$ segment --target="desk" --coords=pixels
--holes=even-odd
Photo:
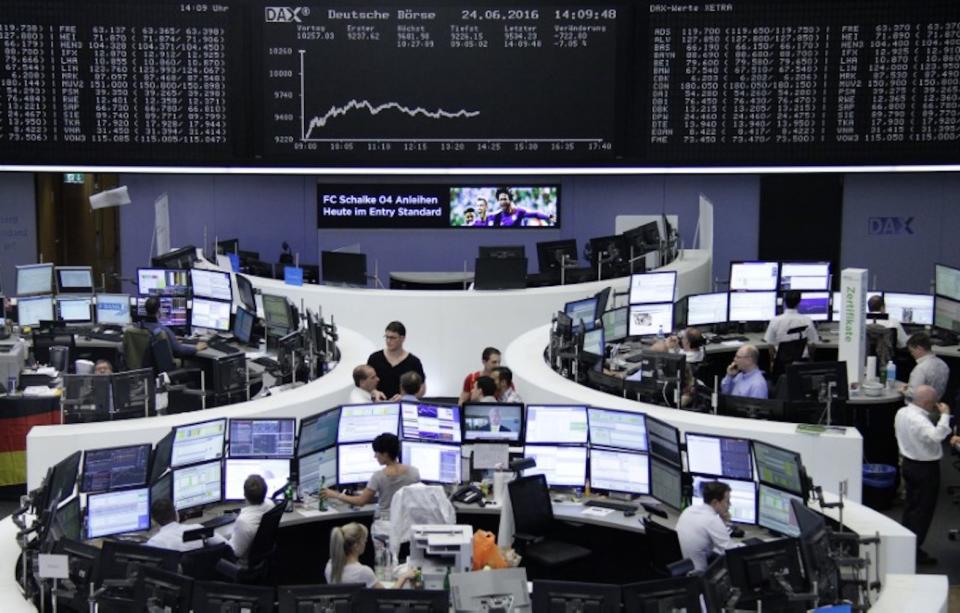
[[[902,613],[906,612],[917,613],[921,611],[930,612],[947,613],[949,592],[948,577],[943,575],[887,574],[884,579],[881,594],[870,609],[871,613]]]
[[[423,290],[436,290],[445,289],[449,290],[466,289],[474,280],[474,272],[391,272],[390,277],[390,289]]]

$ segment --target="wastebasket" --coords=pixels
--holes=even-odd
[[[897,467],[883,464],[864,464],[862,469],[863,501],[865,505],[875,510],[885,510],[891,507],[896,494],[896,482]]]

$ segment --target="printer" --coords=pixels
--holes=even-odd
[[[448,573],[452,574],[472,571],[472,550],[473,528],[468,525],[456,525],[418,524],[411,526],[410,555],[407,561],[408,567],[421,569],[425,589],[439,590],[444,588],[444,581]]]

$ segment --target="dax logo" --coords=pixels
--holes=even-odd
[[[301,16],[305,16],[309,15],[310,9],[306,7],[265,7],[265,21],[268,23],[301,23]]]
[[[868,219],[868,235],[913,235],[914,231],[912,225],[915,217],[872,217]]]

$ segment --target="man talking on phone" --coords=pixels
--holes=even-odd
[[[762,371],[758,367],[759,352],[755,346],[746,343],[738,349],[731,364],[727,368],[726,375],[721,383],[721,394],[764,399],[768,398],[768,387]]]

